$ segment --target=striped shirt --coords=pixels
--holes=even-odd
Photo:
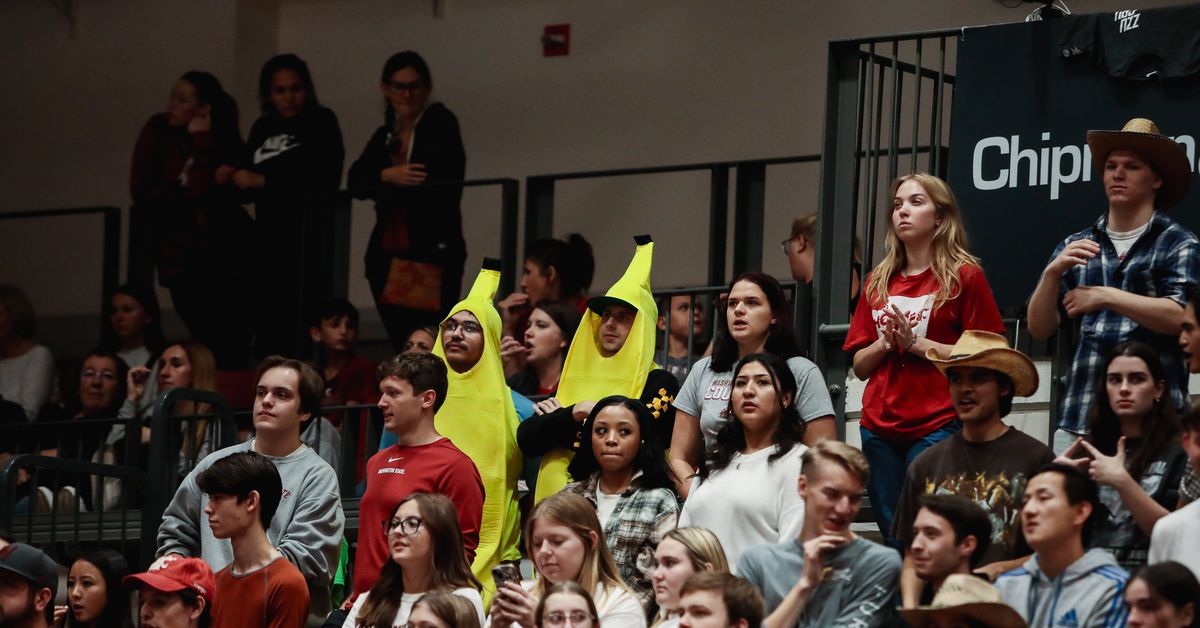
[[[1056,248],[1049,260],[1055,259],[1069,243],[1082,239],[1091,239],[1100,245],[1101,251],[1097,257],[1064,273],[1060,285],[1059,303],[1068,291],[1080,286],[1111,287],[1142,296],[1171,299],[1182,306],[1186,303],[1185,288],[1187,284],[1200,282],[1200,243],[1195,234],[1159,211],[1152,216],[1150,227],[1132,246],[1122,259],[1106,232],[1107,213],[1092,226],[1066,238]],[[1161,357],[1166,371],[1172,402],[1179,409],[1187,407],[1187,372],[1177,340],[1177,334],[1159,334],[1112,310],[1101,309],[1079,317],[1078,339],[1072,364],[1068,370],[1058,426],[1075,433],[1085,433],[1088,408],[1094,397],[1093,388],[1108,352],[1117,344],[1132,339],[1152,346]]]

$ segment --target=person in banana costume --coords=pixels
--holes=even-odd
[[[592,298],[572,341],[563,369],[556,397],[539,402],[532,417],[520,424],[517,433],[518,444],[527,456],[542,456],[535,491],[535,503],[559,491],[571,480],[566,468],[583,441],[580,430],[596,401],[611,395],[623,395],[639,399],[647,405],[655,418],[654,438],[669,444],[675,416],[673,401],[678,389],[678,381],[669,373],[653,363],[656,324],[658,313],[649,282],[653,251],[653,240],[647,235],[634,236],[637,247],[626,272],[604,295]]]
[[[502,325],[500,316],[493,304],[500,281],[500,260],[487,258],[467,297],[454,306],[443,323],[433,352],[447,362],[449,386],[445,402],[435,416],[435,427],[474,461],[484,485],[483,517],[472,572],[484,585],[485,607],[494,593],[491,569],[503,562],[520,561],[519,547],[520,521],[515,492],[524,460],[515,440],[519,419],[512,394],[505,380],[499,350]]]

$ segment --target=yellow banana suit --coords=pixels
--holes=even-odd
[[[474,315],[483,329],[484,349],[481,357],[471,369],[461,374],[448,368],[449,383],[446,400],[435,416],[436,429],[470,457],[478,469],[485,491],[479,542],[471,572],[484,584],[483,596],[486,609],[495,591],[490,569],[502,561],[519,560],[520,517],[515,496],[516,484],[521,472],[523,459],[515,437],[519,421],[505,377],[499,351],[502,321],[493,303],[500,281],[499,260],[485,259],[483,266],[467,297],[449,310],[451,316],[465,310]],[[433,353],[446,359],[440,333]]]
[[[637,247],[626,272],[603,296],[591,299],[570,346],[556,395],[564,407],[585,400],[595,401],[610,395],[623,395],[634,398],[640,398],[649,373],[654,367],[654,346],[658,310],[650,288],[649,279],[652,265],[653,243],[650,236],[634,236]],[[601,322],[600,312],[613,298],[632,306],[638,311],[633,326],[622,348],[613,357],[603,357],[596,344],[595,337]],[[567,468],[574,454],[566,449],[555,449],[542,456],[535,492],[535,503],[561,490],[571,480]]]

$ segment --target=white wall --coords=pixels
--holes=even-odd
[[[0,211],[101,204],[128,205],[127,174],[132,145],[145,118],[163,107],[172,82],[186,69],[213,71],[240,99],[244,130],[254,118],[253,84],[259,65],[273,51],[295,51],[310,63],[322,101],[339,114],[350,163],[382,116],[377,74],[389,53],[408,48],[420,51],[432,65],[438,97],[459,115],[468,151],[468,177],[524,176],[551,172],[818,153],[823,129],[827,41],[837,38],[1020,20],[1032,6],[1010,9],[990,0],[844,0],[835,3],[707,0],[570,2],[563,0],[444,0],[446,17],[434,17],[429,0],[83,0],[78,38],[69,38],[67,21],[49,0],[11,0],[0,4],[0,40],[5,41],[6,63],[0,65],[0,133],[6,147],[0,172]],[[709,184],[705,175],[683,174],[562,184],[555,233],[581,230],[596,246],[598,268],[594,290],[603,290],[621,271],[632,247],[628,235],[650,231],[659,243],[653,282],[660,287],[703,282]],[[34,225],[0,222],[0,282],[18,282],[29,289],[42,315],[88,313],[98,300],[98,220]],[[766,269],[781,275],[787,271],[777,245],[793,213],[815,207],[818,168],[792,165],[768,170]],[[482,254],[497,255],[498,193],[469,191],[464,202],[473,266]],[[572,23],[571,56],[543,59],[539,40],[544,24]],[[352,259],[357,262],[369,227],[369,211],[359,210]],[[352,269],[352,299],[369,311],[370,302],[357,264]],[[1069,2],[1076,10],[1099,11],[1128,7],[1123,1]]]

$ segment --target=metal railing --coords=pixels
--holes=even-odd
[[[140,541],[145,536],[143,518],[133,507],[134,499],[120,498],[115,508],[107,508],[109,480],[116,480],[127,487],[141,487],[147,476],[137,468],[34,455],[17,455],[0,469],[0,528],[6,529],[19,541],[38,546],[54,556],[67,557],[77,555],[89,546],[117,549],[135,564]]]
[[[99,267],[101,276],[100,305],[99,312],[107,312],[108,305],[105,299],[118,284],[121,229],[121,209],[113,206],[95,206],[91,207],[65,208],[8,212],[0,212],[0,222],[22,220],[41,220],[60,219],[66,217],[99,215],[102,219],[102,247]],[[103,317],[99,317],[98,323],[102,330],[105,323]]]
[[[735,174],[735,187],[733,217],[734,228],[732,270],[734,276],[742,272],[761,269],[766,181],[766,167],[773,165],[819,162],[820,155],[799,155],[773,158],[575,172],[537,175],[526,178],[525,243],[552,236],[555,211],[555,186],[561,181],[649,175],[701,171],[709,171],[709,216],[707,282],[711,286],[726,282],[725,267],[727,259],[726,241],[729,218],[729,176]]]

